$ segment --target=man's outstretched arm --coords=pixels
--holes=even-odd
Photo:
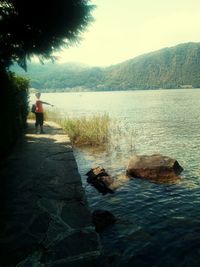
[[[41,101],[39,101],[43,104],[49,105],[53,107],[53,105],[47,102]]]

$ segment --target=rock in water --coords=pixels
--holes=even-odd
[[[95,210],[92,214],[92,219],[95,226],[96,231],[99,232],[103,231],[105,228],[115,223],[116,219],[114,215],[108,211],[104,210]]]
[[[113,183],[114,179],[106,172],[104,168],[99,167],[95,167],[85,174],[88,176],[87,181],[89,183],[93,185],[97,190],[103,194],[110,193],[114,193],[114,192],[109,186]]]
[[[157,179],[162,179],[177,178],[179,174],[183,171],[183,168],[179,165],[178,161],[169,157],[158,154],[153,154],[155,155],[136,155],[131,158],[128,164],[127,170],[127,174],[131,176],[136,177],[150,179],[156,180]]]

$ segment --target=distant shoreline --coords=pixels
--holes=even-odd
[[[187,87],[183,88],[155,88],[145,89],[141,89],[117,90],[85,90],[81,91],[71,90],[64,90],[60,89],[50,90],[36,89],[30,88],[28,92],[33,94],[38,91],[39,91],[43,93],[86,93],[90,92],[90,93],[94,92],[95,93],[100,92],[98,93],[107,92],[126,92],[143,91],[156,91],[163,90],[161,91],[168,90],[166,91],[173,90],[181,90],[179,91],[185,90],[189,90],[193,89],[196,90],[200,89],[200,88],[193,88],[195,87],[189,88],[190,87],[186,88]]]

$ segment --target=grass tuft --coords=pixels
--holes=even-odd
[[[94,146],[98,146],[107,144],[109,135],[109,124],[110,120],[108,115],[94,115],[89,117],[83,116],[79,118],[67,118],[63,119],[60,123],[63,128],[68,134],[73,144],[75,144],[80,146],[87,145]]]

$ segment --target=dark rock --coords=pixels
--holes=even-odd
[[[114,224],[116,221],[116,219],[114,215],[108,211],[104,210],[95,210],[92,214],[92,220],[95,226],[97,232],[101,232],[102,231],[107,227]]]
[[[127,170],[127,174],[131,176],[135,177],[158,180],[159,179],[164,179],[177,178],[183,170],[183,168],[179,165],[178,161],[169,157],[160,155],[161,154],[156,154],[152,155],[148,155],[150,156],[144,155],[136,155],[132,157],[128,164]]]
[[[95,179],[97,177],[105,176],[109,176],[109,175],[105,170],[105,169],[98,166],[98,167],[93,168],[88,172],[86,174],[88,177],[88,179]]]
[[[110,186],[114,181],[114,180],[104,169],[100,167],[98,167],[91,169],[86,175],[88,176],[87,181],[89,183],[94,186],[97,190],[103,194],[110,193],[114,193],[114,192],[110,187]]]

